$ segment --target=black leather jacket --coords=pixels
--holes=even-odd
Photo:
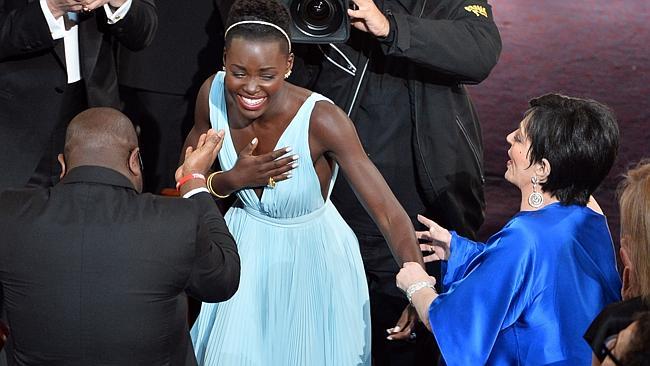
[[[383,9],[391,24],[391,32],[386,39],[377,39],[366,33],[353,29],[349,41],[344,44],[312,46],[297,50],[300,65],[306,68],[298,82],[330,98],[354,120],[360,97],[364,93],[368,62],[374,57],[403,57],[403,67],[397,70],[407,81],[411,101],[410,106],[396,106],[410,109],[411,119],[416,131],[413,143],[416,148],[416,165],[425,196],[425,204],[431,208],[439,224],[473,238],[484,218],[483,182],[484,184],[481,133],[477,115],[464,85],[478,83],[485,79],[496,64],[501,50],[501,38],[493,20],[491,6],[484,0],[386,0]],[[382,50],[382,55],[373,54],[371,49]],[[381,47],[372,47],[373,42],[379,42]]]

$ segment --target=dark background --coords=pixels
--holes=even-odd
[[[567,95],[591,98],[609,105],[616,112],[621,133],[619,153],[615,166],[595,196],[607,216],[615,244],[619,243],[619,214],[616,199],[616,187],[629,166],[650,154],[650,0],[587,0],[583,1],[557,0],[501,0],[490,2],[502,36],[503,50],[498,64],[488,79],[478,86],[469,87],[479,113],[483,132],[486,184],[487,215],[480,234],[483,240],[498,231],[519,208],[520,195],[517,189],[502,178],[506,167],[508,145],[504,137],[517,126],[530,98],[549,92],[559,92]]]

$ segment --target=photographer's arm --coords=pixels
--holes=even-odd
[[[451,16],[447,19],[432,19],[406,14],[389,12],[388,16],[379,11],[372,0],[355,0],[360,9],[356,14],[353,10],[352,15],[365,17],[362,23],[367,28],[355,26],[376,36],[382,44],[382,49],[386,55],[403,57],[463,83],[478,83],[485,79],[496,64],[501,50],[501,39],[493,19],[490,5],[484,0],[466,0],[455,9],[450,11]],[[389,33],[384,32],[385,23],[389,23]],[[365,10],[361,13],[362,7],[367,8],[374,7],[375,11]]]

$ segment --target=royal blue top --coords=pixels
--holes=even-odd
[[[497,233],[485,243],[474,242],[452,233],[451,252],[443,282],[445,291],[432,302],[429,310],[430,324],[447,365],[539,365],[544,364],[571,365],[591,365],[591,351],[582,336],[594,318],[605,305],[619,300],[621,283],[617,272],[613,245],[605,217],[586,207],[553,203],[539,210],[519,212]]]

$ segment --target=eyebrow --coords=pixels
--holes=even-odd
[[[277,67],[273,66],[266,66],[268,67],[263,67],[258,70],[263,71],[277,70]],[[247,68],[241,65],[236,64],[232,63],[234,64],[230,64],[233,66],[243,70],[247,70],[245,69]]]

